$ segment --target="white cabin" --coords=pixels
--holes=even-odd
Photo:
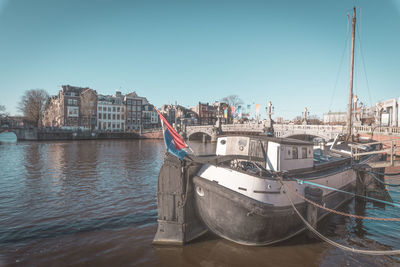
[[[265,168],[272,171],[281,171],[308,168],[313,167],[313,143],[289,138],[278,138],[263,136],[224,136],[218,138],[217,142],[216,155],[226,156],[227,155],[234,155],[249,156],[251,160],[265,164]]]

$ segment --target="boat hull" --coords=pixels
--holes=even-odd
[[[199,215],[202,220],[209,230],[221,237],[240,244],[256,246],[273,244],[290,238],[300,233],[306,229],[304,224],[295,212],[291,205],[281,206],[258,201],[213,182],[196,175],[193,180],[195,187],[195,200]],[[344,195],[337,192],[332,192],[323,196],[323,202],[326,207],[332,208],[336,208],[352,198],[350,195]],[[303,201],[295,204],[296,207],[303,216],[306,217],[307,203]],[[349,191],[354,189],[354,183],[349,183],[340,189]],[[318,209],[318,221],[327,214],[325,210]],[[283,190],[278,194],[287,194],[291,197],[289,193]]]

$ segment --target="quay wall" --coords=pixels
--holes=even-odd
[[[17,136],[18,140],[31,141],[43,141],[82,140],[93,140],[116,139],[162,139],[163,135],[161,131],[146,132],[142,134],[135,132],[98,132],[80,131],[76,132],[68,131],[41,131],[37,129],[24,129],[23,131],[19,130],[14,132]]]

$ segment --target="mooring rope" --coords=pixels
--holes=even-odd
[[[347,213],[328,208],[324,206],[312,201],[313,200],[308,199],[288,186],[287,186],[291,192],[292,192],[298,196],[302,199],[317,207],[330,212],[340,215],[354,218],[358,219],[362,219],[380,221],[389,221],[400,222],[400,218],[390,218],[372,217],[364,216]]]
[[[288,193],[286,196],[290,202],[293,208],[299,217],[307,227],[307,228],[324,241],[340,249],[356,253],[370,255],[396,255],[400,254],[400,250],[385,251],[371,250],[367,250],[357,249],[340,244],[326,237],[320,233],[313,227],[309,224],[307,220],[303,217],[299,211],[298,211]],[[283,183],[283,182],[280,176],[279,178],[281,183],[285,188],[290,189],[288,188],[290,187]]]
[[[400,203],[394,202],[390,202],[373,198],[371,197],[360,195],[342,190],[319,184],[312,182],[304,180],[294,178],[299,184],[303,184],[303,183],[318,187],[319,187],[343,193],[358,197],[367,199],[373,201],[378,202],[396,207],[400,208]]]
[[[366,172],[369,174],[377,181],[385,185],[393,187],[399,187],[400,185],[400,184],[396,184],[386,183],[384,182],[373,174],[372,172]]]
[[[400,173],[385,173],[373,171],[368,171],[377,175],[392,176],[399,176],[400,174]]]

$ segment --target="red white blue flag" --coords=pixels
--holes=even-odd
[[[183,139],[168,122],[160,112],[156,109],[156,110],[160,117],[163,129],[164,140],[165,146],[166,144],[167,151],[174,155],[180,159],[183,159],[187,153],[184,149],[188,147],[188,146],[184,141]]]

